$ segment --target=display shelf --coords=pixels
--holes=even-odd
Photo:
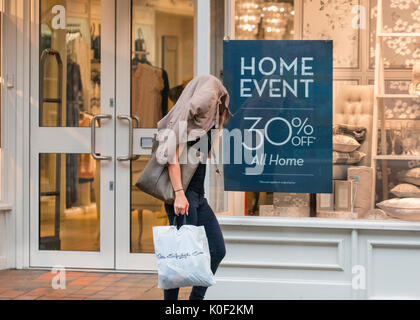
[[[420,97],[419,95],[401,94],[379,94],[378,93],[377,98],[384,99],[388,98],[399,99],[409,98],[410,99],[420,99]]]
[[[420,33],[390,33],[380,32],[382,33],[378,33],[378,37],[420,37]]]
[[[384,160],[380,163],[382,178],[381,182],[382,186],[382,198],[387,200],[389,195],[388,186],[388,167],[389,163],[385,160],[410,161],[413,160],[415,161],[420,160],[420,156],[400,155],[386,155],[386,150],[388,150],[387,141],[387,130],[399,130],[396,128],[392,128],[392,124],[401,121],[405,121],[406,126],[401,126],[400,130],[404,130],[406,134],[410,124],[415,122],[408,123],[408,119],[403,119],[395,121],[390,121],[386,119],[385,106],[385,99],[397,98],[402,99],[406,98],[411,99],[419,98],[419,95],[403,94],[385,94],[385,74],[384,39],[387,37],[420,37],[420,33],[392,33],[384,32],[383,9],[383,0],[377,0],[376,40],[375,51],[375,74],[374,91],[375,97],[373,115],[373,131],[372,129],[373,143],[371,157],[372,166],[375,172],[377,168],[377,160]],[[376,188],[377,180],[375,179],[372,184],[372,192],[376,195]],[[376,207],[375,198],[372,198],[372,209]],[[390,128],[386,128],[388,123],[391,124]],[[380,148],[382,155],[377,154]],[[379,136],[381,142],[378,146]]]
[[[390,119],[385,119],[385,130],[402,130],[400,129],[404,128],[402,124],[407,124],[406,130],[407,129],[411,131],[416,131],[416,132],[420,130],[420,119],[397,119],[394,118]],[[382,121],[378,120],[379,131],[382,130]],[[399,127],[400,125],[402,127],[400,128]]]
[[[420,122],[420,118],[418,119],[409,119],[393,118],[388,118],[390,119],[385,119],[385,123],[389,122],[393,123],[392,122],[396,123],[399,122],[406,122],[418,123]],[[378,124],[382,124],[382,121],[380,120],[378,120]]]
[[[376,160],[389,160],[406,161],[411,161],[416,160],[420,161],[420,156],[401,155],[377,155],[373,157],[375,161]]]

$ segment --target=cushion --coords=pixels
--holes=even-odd
[[[336,164],[356,164],[360,162],[366,155],[367,154],[358,151],[354,151],[349,153],[334,151],[333,152],[333,163]]]
[[[420,168],[414,168],[407,171],[402,172],[400,175],[400,181],[407,183],[413,184],[419,186],[420,186]]]
[[[420,220],[420,198],[408,198],[402,199],[396,198],[398,199],[392,199],[381,202],[377,206],[383,210],[389,215],[396,218],[406,220]]]
[[[334,135],[333,138],[333,149],[334,151],[345,152],[352,152],[356,150],[360,147],[360,143],[357,142],[352,136],[346,135]]]
[[[337,124],[333,126],[333,134],[340,135],[349,135],[353,137],[357,142],[361,143],[365,141],[367,133],[367,128],[365,127],[346,124]]]
[[[420,188],[414,185],[404,183],[406,184],[400,184],[391,190],[391,194],[392,193],[399,198],[420,198]]]

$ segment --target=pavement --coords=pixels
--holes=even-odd
[[[0,272],[0,300],[159,300],[163,299],[163,291],[157,287],[157,274],[127,273],[78,272],[73,272],[67,271],[59,275],[55,274],[50,271],[40,270],[4,270]],[[182,288],[180,291],[180,300],[184,300],[188,299],[191,288]]]

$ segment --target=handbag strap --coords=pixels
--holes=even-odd
[[[217,163],[215,163],[216,170],[215,171],[216,175],[221,176],[222,174],[221,169],[220,171],[219,167]],[[212,158],[216,160],[216,157],[215,152],[213,146],[213,141],[211,147],[211,152]]]
[[[218,165],[216,164],[218,163],[215,163],[216,169],[215,171],[218,176],[221,176],[222,174],[220,170]],[[212,147],[212,156],[215,160],[215,153]]]
[[[186,215],[185,213],[183,216],[182,223],[178,225],[177,220],[178,217],[180,217],[175,215],[174,219],[173,220],[173,226],[180,227],[187,224]]]

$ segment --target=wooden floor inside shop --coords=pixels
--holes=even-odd
[[[163,299],[163,291],[157,287],[157,274],[115,273],[83,272],[66,272],[65,276],[66,280],[66,289],[53,289],[53,279],[56,275],[49,271],[31,270],[6,270],[0,272],[0,300],[159,300]],[[188,299],[191,288],[184,288],[180,290],[180,300],[184,300]]]

